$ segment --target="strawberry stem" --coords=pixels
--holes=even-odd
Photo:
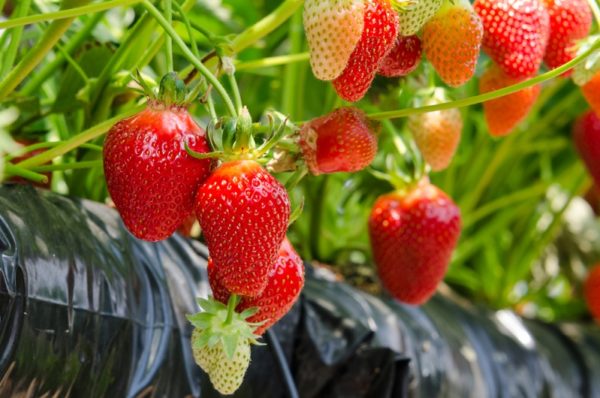
[[[167,72],[174,72],[173,65],[173,53],[172,38],[167,34],[165,43],[166,61],[166,66]],[[164,0],[164,9],[166,21],[172,26],[172,0]],[[194,40],[190,38],[190,42]]]
[[[239,299],[239,298],[236,294],[232,294],[229,299],[228,301],[227,308],[227,316],[224,325],[228,325],[231,324],[233,317],[235,313],[235,309],[238,303]]]

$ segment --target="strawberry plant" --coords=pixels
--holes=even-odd
[[[304,285],[304,261],[329,265],[349,282],[413,305],[424,304],[443,282],[468,299],[547,320],[580,319],[586,315],[585,297],[594,313],[594,282],[583,283],[588,267],[600,260],[600,242],[565,249],[574,208],[598,177],[597,163],[600,66],[599,7],[594,0],[412,0],[287,0],[257,3],[231,0],[207,4],[193,0],[29,1],[0,0],[0,169],[5,183],[35,183],[39,188],[98,201],[117,208],[125,226],[136,238],[156,242],[182,230],[187,235],[197,220],[210,255],[209,278],[214,297],[199,299],[200,312],[190,315],[193,356],[220,392],[231,395],[239,386],[250,363],[250,346],[292,307]]]

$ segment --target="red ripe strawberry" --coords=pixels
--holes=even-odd
[[[290,214],[290,203],[286,190],[278,181],[256,162],[251,160],[241,160],[223,163],[198,190],[196,213],[219,279],[231,293],[253,297],[258,295],[264,290],[268,280],[268,275],[277,258],[278,252],[286,232]]]
[[[461,226],[460,211],[448,196],[436,187],[425,181],[409,192],[395,192],[379,197],[371,212],[369,220],[369,232],[374,260],[384,287],[397,299],[408,304],[418,305],[424,303],[434,294],[439,282],[443,279],[460,234]]]
[[[490,134],[497,137],[509,134],[528,114],[540,93],[540,85],[534,85],[511,94],[489,101],[483,103],[484,114]],[[500,89],[517,83],[523,80],[509,77],[497,66],[493,64],[484,72],[479,83],[480,93],[484,93]]]
[[[31,184],[39,188],[47,189],[51,189],[52,176],[52,172],[42,173],[49,180],[45,183],[39,183],[16,176],[9,178],[7,181],[22,184]],[[26,154],[16,157],[11,160],[11,163],[16,164],[23,161],[40,154],[47,150],[45,149],[38,149],[26,153]],[[38,142],[25,139],[16,139],[15,141],[24,146],[29,146],[37,143]]]
[[[484,29],[483,49],[510,77],[529,77],[537,72],[543,59],[548,40],[550,28],[549,14],[540,0],[476,0],[473,7],[482,20]]]
[[[339,96],[345,100],[352,102],[360,100],[368,90],[384,58],[392,48],[397,35],[398,21],[396,12],[392,9],[390,0],[365,0],[364,26],[360,40],[351,55],[348,63],[342,74],[332,82]]]
[[[581,90],[583,95],[592,109],[597,113],[600,114],[600,72],[597,72],[588,82],[581,86]]]
[[[134,116],[119,122],[112,127],[107,135],[104,147],[104,168],[108,190],[127,228],[137,238],[152,241],[162,240],[170,236],[194,209],[194,200],[198,187],[207,177],[210,171],[211,164],[210,160],[200,160],[190,157],[185,150],[185,142],[196,152],[207,152],[209,148],[204,130],[195,123],[185,108],[173,106],[167,107],[158,102],[151,101],[146,109]]]
[[[600,321],[600,265],[595,265],[589,272],[584,284],[584,297],[590,312],[596,321]]]
[[[453,87],[458,87],[470,80],[474,73],[481,46],[483,34],[482,22],[467,0],[456,0],[452,3],[447,0],[439,10],[425,25],[423,31],[423,47],[426,57],[444,82]]]
[[[414,35],[410,36],[397,36],[394,47],[392,49],[384,59],[378,70],[378,74],[387,77],[398,77],[407,75],[416,69],[420,62],[422,50],[421,47],[421,42],[418,36]]]
[[[450,163],[455,153],[459,143],[463,126],[463,122],[461,114],[459,110],[455,108],[446,110],[436,111],[420,114],[410,116],[408,126],[413,136],[415,141],[425,160],[430,166],[433,171],[439,171],[445,169]],[[433,98],[425,102],[423,105],[432,105],[447,101],[442,92],[438,92]]]
[[[304,159],[312,174],[317,175],[324,173],[345,172],[353,172],[363,169],[371,163],[377,152],[377,138],[373,123],[369,121],[363,111],[352,107],[344,107],[336,110],[329,114],[306,123],[300,131],[300,144]]]
[[[314,75],[320,80],[333,80],[343,72],[353,51],[357,44],[363,32],[365,7],[364,0],[306,0],[304,4],[303,23],[310,50],[310,62]]]
[[[280,248],[277,260],[269,272],[267,285],[261,294],[252,298],[243,296],[235,311],[241,312],[247,309],[255,307],[259,310],[246,321],[253,323],[265,322],[253,332],[260,336],[287,313],[298,298],[304,284],[304,267],[302,261],[288,240],[284,239]],[[212,259],[209,259],[208,266],[209,281],[214,297],[225,304],[228,302],[230,294],[217,277]]]
[[[579,153],[590,174],[593,178],[597,185],[600,185],[600,117],[592,111],[588,111],[576,120],[573,129],[573,138],[575,146]]]
[[[544,58],[546,65],[550,68],[555,68],[560,66],[574,58],[575,54],[574,47],[578,41],[587,37],[591,27],[592,21],[592,13],[586,0],[542,0],[547,8],[550,18],[550,34],[548,44]]]

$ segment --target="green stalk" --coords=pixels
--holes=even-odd
[[[309,60],[309,55],[308,51],[303,53],[293,54],[264,58],[257,60],[244,62],[240,62],[236,64],[236,71],[246,71],[255,69],[259,69],[268,67],[292,64]]]
[[[155,8],[149,0],[144,0],[143,5],[147,10],[163,28],[165,31],[173,40],[183,53],[184,57],[197,68],[199,72],[203,74],[208,81],[222,97],[231,115],[236,116],[237,114],[236,109],[232,101],[227,92],[221,83],[201,61],[195,57],[191,51],[162,15],[159,10]]]
[[[99,167],[103,166],[103,160],[94,160],[92,161],[84,161],[68,163],[48,165],[45,165],[33,167],[30,169],[35,172],[41,172],[60,171],[76,169],[82,169]]]
[[[11,32],[11,41],[7,50],[4,55],[4,60],[2,63],[2,67],[0,71],[0,77],[6,75],[13,66],[21,40],[24,27],[21,26]],[[31,4],[31,0],[24,0],[19,2],[15,11],[15,15],[18,17],[25,16],[28,12]],[[8,30],[4,34],[9,34]]]
[[[282,112],[292,118],[298,118],[298,115],[293,115],[295,108],[295,103],[298,97],[299,97],[296,89],[299,83],[298,78],[299,72],[298,65],[294,64],[290,64],[285,69],[283,83],[284,84],[282,92]],[[290,52],[295,53],[301,51],[302,41],[302,12],[296,12],[289,23],[289,33],[288,35],[291,45]]]
[[[304,1],[305,0],[285,0],[276,10],[247,29],[235,38],[232,43],[233,52],[238,53],[253,44],[261,38],[267,35],[281,25],[295,13],[300,8]]]
[[[59,41],[71,24],[74,17],[52,22],[39,42],[23,57],[19,63],[0,83],[0,102],[6,98],[32,71],[44,58],[54,45]],[[65,0],[62,5],[68,7],[89,3],[92,0]]]
[[[141,0],[112,0],[110,1],[102,2],[89,5],[73,7],[59,11],[32,15],[20,18],[10,19],[0,23],[0,29],[9,29],[17,27],[40,22],[73,19],[80,16],[94,13],[122,6],[124,7],[143,1]],[[89,1],[72,1],[76,4],[84,4],[89,3]],[[68,3],[66,0],[64,3]]]
[[[62,144],[66,141],[53,141],[49,142],[42,142],[34,144],[21,148],[18,150],[5,156],[5,160],[9,161],[13,159],[24,155],[30,152],[40,149],[44,149],[54,147]],[[103,149],[102,147],[94,144],[81,144],[80,147],[101,152]]]
[[[232,294],[229,299],[227,305],[227,316],[224,325],[228,325],[232,323],[234,312],[235,314],[235,309],[238,303],[238,297],[236,294]]]
[[[415,114],[420,114],[440,110],[464,107],[488,101],[508,95],[518,91],[557,77],[586,59],[587,57],[600,48],[600,40],[598,40],[586,51],[563,65],[550,71],[532,78],[504,88],[479,95],[458,100],[434,105],[415,108],[408,108],[399,110],[373,113],[368,115],[369,118],[376,120],[391,119],[404,117]]]
[[[172,41],[171,37],[167,35],[165,44],[166,58],[166,64],[167,72],[174,72],[173,65],[173,50]],[[164,0],[165,4],[165,18],[169,25],[172,26],[172,0]]]
[[[39,86],[45,82],[50,75],[64,63],[66,59],[64,53],[59,53],[52,61],[46,64],[30,78],[20,91],[21,95],[26,96],[30,95],[39,88]],[[90,33],[103,17],[105,13],[96,13],[82,26],[74,36],[70,38],[66,45],[64,45],[64,52],[70,54],[77,48],[89,37]]]
[[[15,165],[6,162],[5,167],[5,177],[16,176],[22,177],[29,180],[40,183],[47,183],[48,179],[47,176],[37,173]]]
[[[233,95],[238,116],[242,111],[243,105],[239,88],[237,81],[235,77],[235,74],[227,74],[228,79],[230,83],[231,88],[234,95]]]
[[[180,19],[181,19],[185,26],[188,34],[192,52],[197,58],[201,58],[197,45],[196,41],[194,40],[192,27],[189,18],[188,19],[185,12],[182,8],[176,1],[174,4],[179,14]],[[171,46],[172,44],[171,37],[168,37],[168,40],[171,41]]]
[[[145,108],[145,104],[135,106],[131,109],[92,127],[73,137],[67,140],[62,144],[40,154],[25,160],[16,165],[23,168],[30,168],[42,165],[57,157],[61,156],[70,151],[106,133],[114,124],[123,119],[132,116]]]

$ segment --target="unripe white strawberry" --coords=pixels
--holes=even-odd
[[[303,21],[310,52],[310,62],[315,77],[322,80],[332,80],[339,76],[344,70],[352,53],[361,37],[364,25],[364,19],[365,5],[363,0],[306,0],[304,6]]]

